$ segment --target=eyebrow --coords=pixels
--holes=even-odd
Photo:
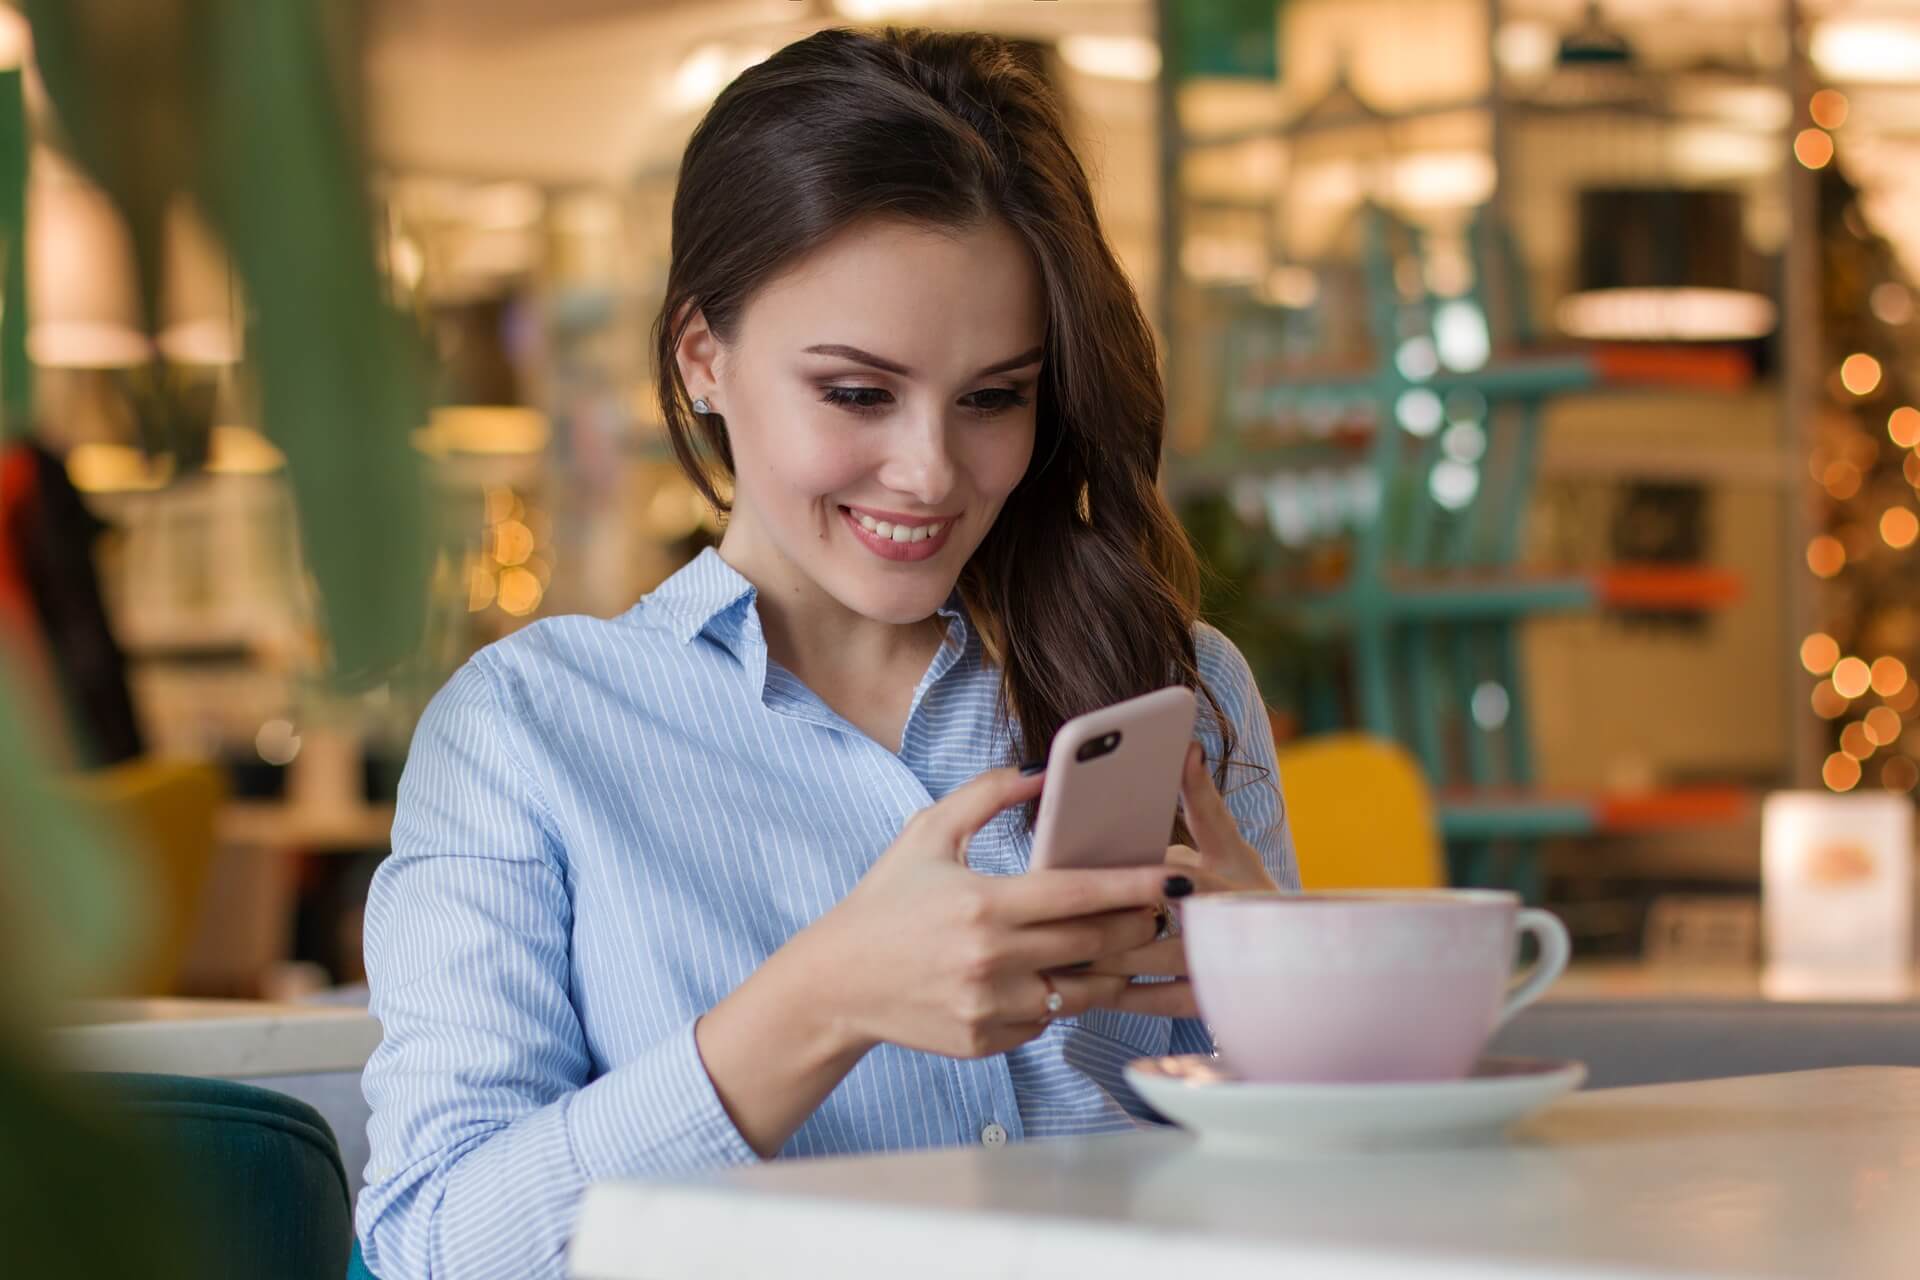
[[[842,358],[904,377],[914,377],[912,369],[896,362],[852,346],[837,344],[822,344],[806,348],[806,353]],[[1024,368],[1039,362],[1044,357],[1044,348],[1036,347],[1017,356],[983,368],[975,376],[983,377]]]

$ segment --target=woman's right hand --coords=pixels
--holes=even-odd
[[[966,1059],[1005,1052],[1040,1035],[1051,1017],[1073,1017],[1093,1007],[1127,1008],[1128,977],[1060,971],[1131,951],[1153,940],[1169,871],[1163,866],[1100,870],[1039,870],[1019,876],[987,876],[966,867],[967,842],[996,813],[1036,798],[1044,782],[1008,767],[980,775],[913,817],[847,898],[808,930],[832,967],[821,974],[819,997],[831,1010],[841,1041],[856,1054],[883,1042]],[[1057,991],[1062,1006],[1050,1014],[1047,1001]]]

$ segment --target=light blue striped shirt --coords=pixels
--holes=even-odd
[[[365,1070],[372,1152],[357,1218],[370,1267],[384,1278],[557,1276],[582,1189],[593,1179],[679,1175],[756,1160],[715,1093],[695,1049],[694,1024],[793,935],[842,900],[914,813],[1012,754],[991,667],[957,603],[943,610],[948,637],[915,691],[898,755],[858,731],[769,658],[750,583],[709,550],[620,617],[542,620],[476,655],[434,699],[418,726],[403,778],[391,847],[366,906],[366,967],[384,1038]],[[978,1143],[994,1124],[1011,1140],[1128,1129],[1150,1115],[1123,1083],[1122,1066],[1134,1057],[1209,1048],[1199,1023],[1099,1011],[1053,1024],[1040,1038],[1005,1055],[965,1062],[885,1044],[868,1054],[781,1150],[784,1157]],[[1198,630],[1199,666],[1238,730],[1246,785],[1229,778],[1228,805],[1278,881],[1297,885],[1267,720],[1244,658],[1218,631]],[[1013,875],[1026,869],[1030,839],[1016,810],[996,817],[969,845],[968,863],[982,874]]]

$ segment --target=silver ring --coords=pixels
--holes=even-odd
[[[1044,974],[1039,974],[1040,978],[1047,988],[1048,992],[1045,1003],[1046,1014],[1042,1021],[1050,1021],[1064,1010],[1064,996],[1054,988],[1050,979]]]
[[[1180,937],[1180,928],[1178,916],[1171,904],[1164,902],[1154,909],[1158,920],[1158,927],[1155,941],[1161,941]]]

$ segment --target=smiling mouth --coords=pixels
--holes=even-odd
[[[860,527],[878,538],[891,540],[897,543],[911,543],[924,541],[942,534],[952,523],[951,519],[917,524],[899,523],[877,520],[870,515],[847,508],[843,508]]]
[[[841,505],[840,511],[855,539],[871,552],[884,559],[899,562],[914,562],[929,559],[940,552],[949,540],[956,522],[953,516],[915,522],[885,519]]]

